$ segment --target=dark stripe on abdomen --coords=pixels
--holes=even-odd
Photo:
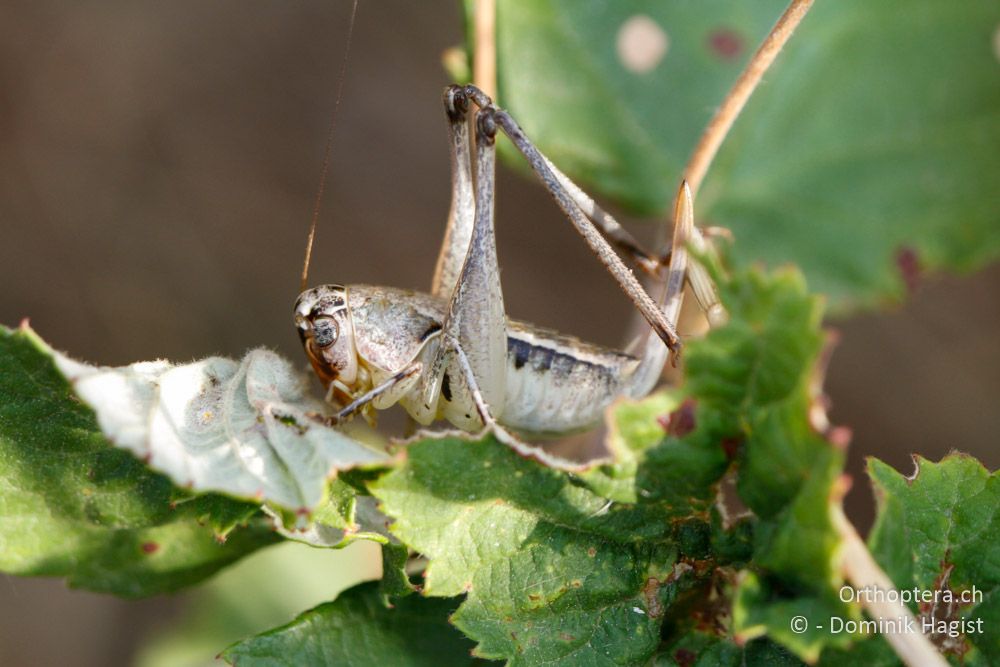
[[[514,358],[514,368],[519,370],[527,364],[535,371],[539,373],[550,372],[557,375],[568,375],[577,364],[591,366],[597,369],[602,367],[577,359],[572,356],[547,347],[532,344],[526,341],[508,336],[508,359]]]

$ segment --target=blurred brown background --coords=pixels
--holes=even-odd
[[[80,359],[109,365],[159,357],[183,360],[214,354],[235,356],[262,344],[297,359],[300,353],[290,318],[343,48],[350,3],[276,0],[199,2],[7,0],[0,10],[0,322],[12,327],[27,315],[41,336]],[[457,2],[420,3],[384,0],[361,3],[345,86],[311,282],[376,282],[415,289],[428,287],[449,200],[448,158],[440,92],[447,79],[440,65],[441,52],[462,40]],[[994,441],[1000,428],[1000,298],[1000,267],[969,277],[928,276],[906,306],[832,323],[842,334],[828,377],[834,421],[852,427],[851,468],[856,477],[848,512],[862,527],[869,524],[873,508],[861,468],[863,457],[874,453],[907,472],[911,450],[935,459],[954,448],[973,452],[993,469],[1000,463]],[[511,315],[612,345],[624,330],[630,308],[539,187],[502,170],[498,182],[498,232],[506,301]],[[175,598],[132,603],[66,590],[61,581],[0,579],[0,665],[125,665],[148,629],[168,622],[182,602]]]

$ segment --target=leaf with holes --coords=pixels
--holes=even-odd
[[[1000,476],[988,471],[974,458],[954,453],[936,463],[916,456],[916,471],[908,479],[877,459],[870,459],[868,469],[874,485],[878,502],[878,516],[870,538],[871,552],[901,590],[918,590],[932,599],[922,599],[911,605],[920,622],[933,631],[932,639],[947,654],[958,658],[968,665],[991,665],[1000,662],[1000,545]]]
[[[305,380],[286,360],[267,350],[260,349],[249,352],[240,362],[217,356],[178,366],[165,361],[143,362],[120,368],[95,367],[80,363],[53,351],[57,366],[70,381],[79,397],[95,410],[101,429],[114,444],[134,453],[151,467],[168,475],[177,485],[197,492],[219,492],[240,498],[267,502],[300,514],[311,512],[324,498],[328,479],[341,470],[385,464],[389,456],[312,417],[323,412],[323,403],[307,394]]]
[[[0,571],[23,575],[67,577],[71,586],[135,597],[174,590],[197,582],[244,555],[278,539],[254,506],[211,495],[193,497],[172,486],[164,476],[150,472],[127,452],[110,446],[98,429],[93,412],[78,401],[55,366],[48,348],[27,328],[14,332],[0,327]]]
[[[699,402],[699,408],[719,420],[718,431],[737,447],[737,489],[742,500],[755,515],[752,568],[744,572],[737,587],[733,611],[733,632],[744,640],[767,634],[809,662],[816,659],[825,646],[846,644],[853,638],[849,633],[834,635],[813,627],[801,635],[789,631],[789,619],[799,614],[807,618],[858,617],[859,609],[839,601],[838,590],[843,581],[837,562],[840,538],[833,521],[844,489],[838,482],[844,466],[844,448],[829,440],[822,410],[813,410],[820,397],[821,374],[819,365],[824,339],[820,329],[822,314],[819,298],[809,294],[801,274],[790,269],[766,275],[750,270],[719,281],[721,299],[731,313],[730,323],[689,346],[686,390]]]

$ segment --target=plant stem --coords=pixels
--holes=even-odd
[[[495,101],[497,97],[496,54],[496,0],[477,0],[474,15],[475,49],[473,60],[473,83]]]
[[[683,173],[692,192],[695,196],[718,150],[736,119],[762,78],[810,8],[814,0],[792,0],[769,34],[739,77],[703,133]]]
[[[884,594],[896,589],[894,584],[876,562],[853,526],[839,508],[835,511],[835,522],[843,542],[841,570],[846,580],[858,591],[878,591]],[[940,654],[927,636],[922,631],[914,633],[900,632],[883,634],[883,636],[903,662],[910,667],[947,667],[948,663]],[[862,606],[872,619],[909,619],[919,628],[919,623],[909,608],[901,601],[893,602],[885,600],[872,600],[872,595],[860,595]]]
[[[705,129],[683,173],[693,194],[697,192],[714,158],[733,124],[759,83],[812,5],[814,0],[792,0],[744,70]],[[894,584],[876,562],[853,526],[838,507],[834,519],[843,542],[841,570],[844,577],[857,590],[879,590],[885,592],[895,590]],[[910,667],[947,667],[947,662],[923,632],[914,633],[898,632],[883,635],[900,659]],[[902,601],[872,600],[872,596],[862,596],[862,606],[873,619],[886,618],[910,619],[916,625],[917,619]]]

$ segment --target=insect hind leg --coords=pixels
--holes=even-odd
[[[596,226],[586,215],[549,166],[549,162],[538,150],[525,135],[514,119],[506,112],[498,109],[494,115],[497,125],[510,139],[527,160],[546,188],[575,228],[631,301],[670,350],[677,354],[682,344],[676,333],[676,323],[668,320],[662,311],[615,252]]]
[[[443,100],[448,123],[449,142],[451,147],[452,195],[447,223],[432,282],[432,294],[444,298],[449,298],[454,290],[459,278],[472,236],[475,214],[475,196],[473,190],[471,159],[471,143],[469,135],[468,116],[470,101],[462,86],[452,85],[445,89]]]
[[[649,251],[610,214],[602,208],[581,188],[561,171],[542,154],[543,160],[561,185],[581,210],[597,227],[613,246],[633,261],[640,268],[651,275],[657,275],[669,261],[669,250],[659,254]],[[445,90],[445,107],[450,121],[453,143],[455,149],[452,212],[463,209],[457,203],[471,198],[462,187],[468,181],[462,170],[463,159],[469,152],[466,116],[470,102],[482,108],[495,107],[492,99],[475,86],[469,85],[464,86],[452,85]],[[463,219],[449,216],[449,230],[457,227],[461,228]],[[458,138],[463,136],[464,129],[464,145],[460,148]],[[465,218],[467,228],[471,226],[470,218]],[[442,259],[445,255],[447,248],[442,248]],[[449,245],[450,239],[446,239],[445,246]],[[457,233],[454,238],[461,238]]]
[[[448,295],[448,309],[441,330],[441,343],[426,375],[420,393],[424,409],[433,411],[445,389],[444,379],[452,364],[447,361],[449,355],[460,351],[471,369],[475,387],[496,418],[501,418],[506,396],[507,342],[506,322],[494,233],[495,110],[484,95],[467,91],[465,87],[453,87],[446,90],[445,100],[449,118],[455,121],[469,101],[488,103],[476,113],[476,153],[475,190],[469,239],[463,252],[446,261],[455,263],[460,269],[454,280],[454,286]],[[453,400],[444,395],[447,404],[441,409],[456,426],[472,422],[470,398],[463,392]],[[453,247],[444,249],[448,252],[458,249]]]

